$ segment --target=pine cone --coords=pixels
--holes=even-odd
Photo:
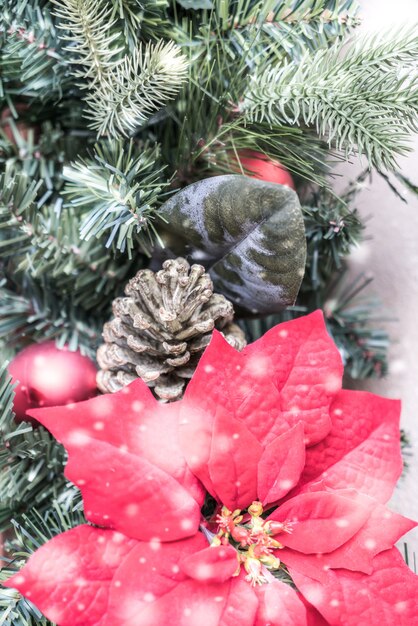
[[[162,270],[155,273],[150,270],[141,270],[128,283],[125,288],[126,297],[116,298],[113,303],[114,318],[103,327],[104,344],[99,347],[97,357],[100,368],[96,379],[99,389],[104,392],[116,392],[140,376],[160,400],[172,401],[180,398],[187,379],[191,378],[201,356],[210,339],[214,327],[222,331],[227,341],[236,349],[241,350],[246,344],[244,333],[238,326],[232,323],[234,313],[232,304],[222,295],[213,293],[213,283],[201,265],[189,265],[185,259],[165,260]]]

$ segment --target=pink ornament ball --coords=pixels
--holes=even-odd
[[[8,370],[14,382],[18,382],[15,392],[15,397],[13,407],[17,422],[25,421],[36,422],[26,414],[27,409],[64,405],[88,399],[97,394],[96,377],[96,367],[93,362],[78,351],[70,351],[66,345],[62,350],[57,348],[54,341],[49,341],[41,343],[30,345],[15,356],[9,365]]]
[[[294,182],[288,170],[277,161],[270,159],[262,153],[250,150],[244,150],[239,152],[239,159],[244,169],[248,170],[248,175],[254,178],[265,181],[280,184],[295,190]]]

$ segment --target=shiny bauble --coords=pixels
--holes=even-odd
[[[270,182],[280,184],[295,190],[294,182],[288,170],[278,161],[271,159],[264,154],[256,151],[248,150],[243,150],[238,152],[239,160],[247,175],[266,182]]]
[[[53,340],[41,343],[30,345],[17,354],[10,363],[8,369],[13,381],[19,383],[15,389],[15,397],[13,407],[17,422],[23,421],[37,422],[26,414],[27,409],[63,405],[88,399],[97,394],[96,377],[96,367],[93,362],[78,351],[69,351],[67,346],[59,350]]]

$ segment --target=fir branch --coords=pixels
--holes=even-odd
[[[6,564],[2,569],[0,576],[0,580],[4,580],[19,571],[31,555],[48,540],[59,534],[86,522],[80,508],[71,492],[75,488],[69,487],[68,492],[70,496],[65,503],[62,499],[54,502],[45,513],[33,508],[29,513],[12,520],[14,530],[14,537],[6,542],[6,546],[11,558],[5,558]],[[31,602],[19,594],[16,590],[8,589],[0,589],[0,623],[4,626],[55,626],[52,622],[46,619]]]
[[[367,296],[363,293],[373,279],[361,274],[349,283],[345,279],[344,273],[341,273],[328,288],[329,297],[324,303],[323,308],[328,324],[330,332],[340,351],[345,368],[345,373],[354,379],[364,379],[370,377],[381,377],[387,373],[387,354],[389,343],[388,332],[381,327],[382,322],[389,321],[381,313],[381,303],[378,299]]]
[[[405,542],[403,544],[404,551],[403,549],[404,557],[406,563],[414,573],[418,574],[418,561],[416,552],[413,552],[410,546]]]
[[[8,266],[5,275],[9,277],[26,276],[36,282],[46,280],[51,296],[54,292],[57,301],[71,302],[71,307],[81,307],[85,310],[106,311],[128,276],[134,274],[142,265],[142,258],[138,250],[129,261],[120,254],[109,254],[103,246],[103,238],[84,241],[80,238],[80,227],[83,217],[78,208],[70,207],[61,211],[62,196],[51,204],[45,204],[45,197],[53,200],[54,187],[62,185],[61,167],[54,171],[55,161],[45,163],[45,170],[42,162],[43,156],[33,159],[29,157],[22,162],[10,156],[6,161],[4,174],[0,178],[0,256]],[[31,180],[31,175],[43,175],[44,184]],[[44,186],[53,187],[45,190]]]
[[[68,66],[63,54],[61,42],[48,7],[42,6],[34,0],[30,3],[17,3],[13,0],[4,0],[0,20],[0,44],[1,82],[5,94],[10,97],[16,95],[28,97],[37,97],[44,101],[48,99],[57,99],[69,84],[69,77]]]
[[[0,422],[11,423],[14,419],[13,405],[14,395],[14,385],[12,383],[12,379],[7,370],[8,362],[3,362],[0,366]]]
[[[32,502],[37,502],[40,507],[57,495],[65,481],[62,474],[65,455],[63,449],[43,427],[34,428],[29,423],[25,422],[19,424],[15,422],[12,404],[14,395],[11,379],[6,368],[7,363],[0,367],[0,491],[1,495],[0,508],[0,530],[5,530],[10,524],[10,518],[31,506]]]
[[[248,68],[256,66],[262,61],[278,61],[287,58],[300,58],[304,51],[328,46],[348,33],[360,23],[358,16],[359,6],[357,0],[321,0],[313,2],[309,0],[260,0],[252,2],[242,2],[234,0],[214,0],[211,12],[194,9],[193,2],[189,3],[193,13],[189,11],[187,23],[182,13],[176,18],[173,37],[182,43],[180,32],[192,38],[195,46],[199,38],[210,39],[213,46],[221,43],[231,61],[240,56],[245,57]]]
[[[68,344],[71,350],[79,349],[84,353],[94,358],[100,339],[104,318],[91,312],[87,314],[83,308],[76,306],[70,297],[60,297],[50,286],[46,278],[35,282],[28,276],[14,274],[14,285],[4,279],[0,283],[0,340],[7,340],[8,344],[16,349],[24,347],[29,339],[35,342],[55,339],[59,347]]]
[[[66,0],[57,4],[56,16],[62,21],[61,28],[70,28],[70,34],[64,34],[62,38],[72,43],[79,58],[76,62],[83,67],[74,74],[86,80],[88,84],[80,83],[80,87],[89,89],[85,100],[88,106],[86,115],[90,122],[90,127],[97,131],[98,135],[128,135],[132,133],[177,94],[187,75],[187,63],[179,48],[173,42],[139,45],[128,55],[121,56],[125,46],[117,45],[121,35],[119,31],[114,29],[116,22],[114,10],[102,0]]]
[[[177,15],[173,37],[189,54],[189,80],[175,104],[168,107],[168,117],[152,130],[158,132],[165,159],[177,173],[177,178],[182,184],[192,182],[208,174],[231,173],[236,164],[231,157],[242,149],[256,150],[279,160],[294,173],[305,179],[321,185],[328,185],[325,176],[330,155],[326,143],[318,139],[314,131],[292,127],[286,122],[272,127],[266,122],[249,122],[241,117],[236,118],[231,108],[231,101],[239,102],[247,87],[248,73],[256,73],[261,63],[278,65],[288,58],[299,57],[304,50],[327,44],[350,28],[349,12],[354,17],[357,10],[356,2],[321,2],[317,3],[285,2],[266,3],[259,2],[229,2],[215,3],[212,11],[183,11]],[[296,10],[299,22],[291,22]],[[276,16],[281,21],[269,21]],[[277,13],[269,17],[273,8]],[[334,28],[332,35],[326,28]]]
[[[273,125],[285,123],[315,125],[318,133],[325,137],[339,149],[345,149],[346,157],[355,149],[366,156],[370,163],[380,169],[385,168],[390,169],[396,167],[396,157],[408,151],[407,141],[411,133],[417,129],[418,98],[417,93],[418,77],[414,68],[418,46],[418,40],[414,31],[400,33],[391,39],[374,38],[370,41],[360,40],[354,49],[338,44],[327,50],[320,50],[312,55],[306,55],[299,64],[290,63],[273,67],[269,64],[250,77],[247,94],[237,108],[251,121],[267,121]],[[399,73],[401,69],[409,68],[412,74],[408,77]]]
[[[159,147],[139,147],[131,140],[127,145],[122,141],[112,140],[95,146],[94,152],[88,160],[80,160],[71,166],[64,168],[64,177],[68,182],[64,193],[71,199],[71,206],[86,209],[80,232],[81,238],[88,240],[94,237],[98,238],[107,235],[106,247],[115,246],[118,250],[126,251],[131,258],[137,246],[144,253],[149,255],[152,249],[154,237],[159,237],[152,220],[157,216],[158,201],[167,182],[162,178],[162,168],[159,164]]]
[[[190,49],[190,79],[177,101],[167,109],[168,117],[162,122],[151,127],[161,144],[163,157],[179,184],[188,184],[209,175],[237,172],[237,156],[241,150],[250,149],[266,154],[270,158],[277,159],[291,171],[304,179],[325,186],[329,184],[325,174],[328,170],[331,157],[327,144],[319,139],[313,131],[282,124],[272,128],[265,122],[250,123],[241,117],[232,117],[228,97],[229,90],[241,94],[245,87],[245,76],[248,70],[245,57],[235,53],[233,63],[221,40],[218,47],[211,47],[210,39],[204,39],[211,51]]]
[[[267,123],[245,123],[241,118],[224,124],[218,124],[213,137],[209,137],[206,142],[202,141],[191,154],[195,159],[197,171],[202,178],[208,171],[212,174],[239,173],[247,173],[240,163],[240,153],[247,150],[258,152],[271,159],[276,160],[298,177],[327,188],[330,184],[327,175],[331,167],[327,161],[330,157],[328,147],[313,132],[283,125],[271,129]]]
[[[112,19],[117,19],[119,28],[123,31],[125,39],[128,49],[132,52],[137,46],[137,42],[139,38],[146,40],[157,40],[163,38],[170,37],[171,33],[170,23],[167,18],[166,14],[169,4],[168,0],[110,0],[113,7],[112,15]]]
[[[39,189],[41,185],[41,181],[32,180],[26,173],[15,174],[13,164],[8,161],[4,172],[0,177],[0,257],[12,257],[21,254],[29,248],[32,231],[32,222],[36,222],[36,207],[35,200]]]
[[[53,291],[61,298],[70,298],[76,307],[81,307],[86,311],[93,309],[97,312],[107,311],[113,299],[120,293],[121,285],[143,265],[141,255],[133,254],[130,261],[121,255],[110,254],[104,247],[102,239],[83,241],[79,233],[81,218],[75,209],[70,207],[62,211],[59,216],[50,206],[48,212],[31,239],[31,247],[17,265],[17,271],[30,276],[35,280],[45,279]]]
[[[70,43],[67,49],[76,54],[76,63],[83,65],[83,70],[76,71],[76,75],[89,79],[91,87],[105,79],[110,69],[120,62],[120,54],[125,47],[118,45],[119,33],[111,31],[116,22],[112,15],[112,7],[106,3],[93,0],[65,0],[61,2],[52,0],[56,7],[55,15],[60,21],[59,27],[66,32],[60,36],[62,40]]]
[[[305,277],[300,292],[304,294],[326,288],[333,274],[343,268],[344,261],[354,246],[358,245],[364,227],[359,218],[357,211],[350,208],[350,204],[359,190],[367,172],[361,174],[354,183],[350,186],[341,198],[324,188],[314,191],[308,201],[303,204],[303,208],[307,245],[307,257]]]
[[[184,56],[180,54],[179,48],[172,42],[165,43],[161,41],[154,45],[149,43],[135,51],[130,57],[126,56],[121,64],[117,65],[101,82],[100,86],[91,93],[87,99],[89,109],[87,117],[91,120],[90,127],[97,131],[98,135],[109,134],[113,136],[132,134],[139,126],[143,125],[150,116],[161,108],[176,95],[181,84],[186,79],[187,65]]]

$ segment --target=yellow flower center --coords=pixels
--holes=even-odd
[[[218,532],[212,541],[212,545],[218,545],[232,543],[238,552],[238,567],[235,575],[239,575],[242,565],[247,573],[245,579],[253,585],[267,583],[269,571],[276,571],[280,569],[281,565],[280,559],[276,556],[275,551],[284,547],[274,536],[282,533],[292,533],[292,527],[291,523],[284,523],[262,519],[263,509],[261,502],[255,501],[248,509],[246,514],[237,509],[231,512],[227,507],[223,506],[221,512],[216,518],[218,526]]]

